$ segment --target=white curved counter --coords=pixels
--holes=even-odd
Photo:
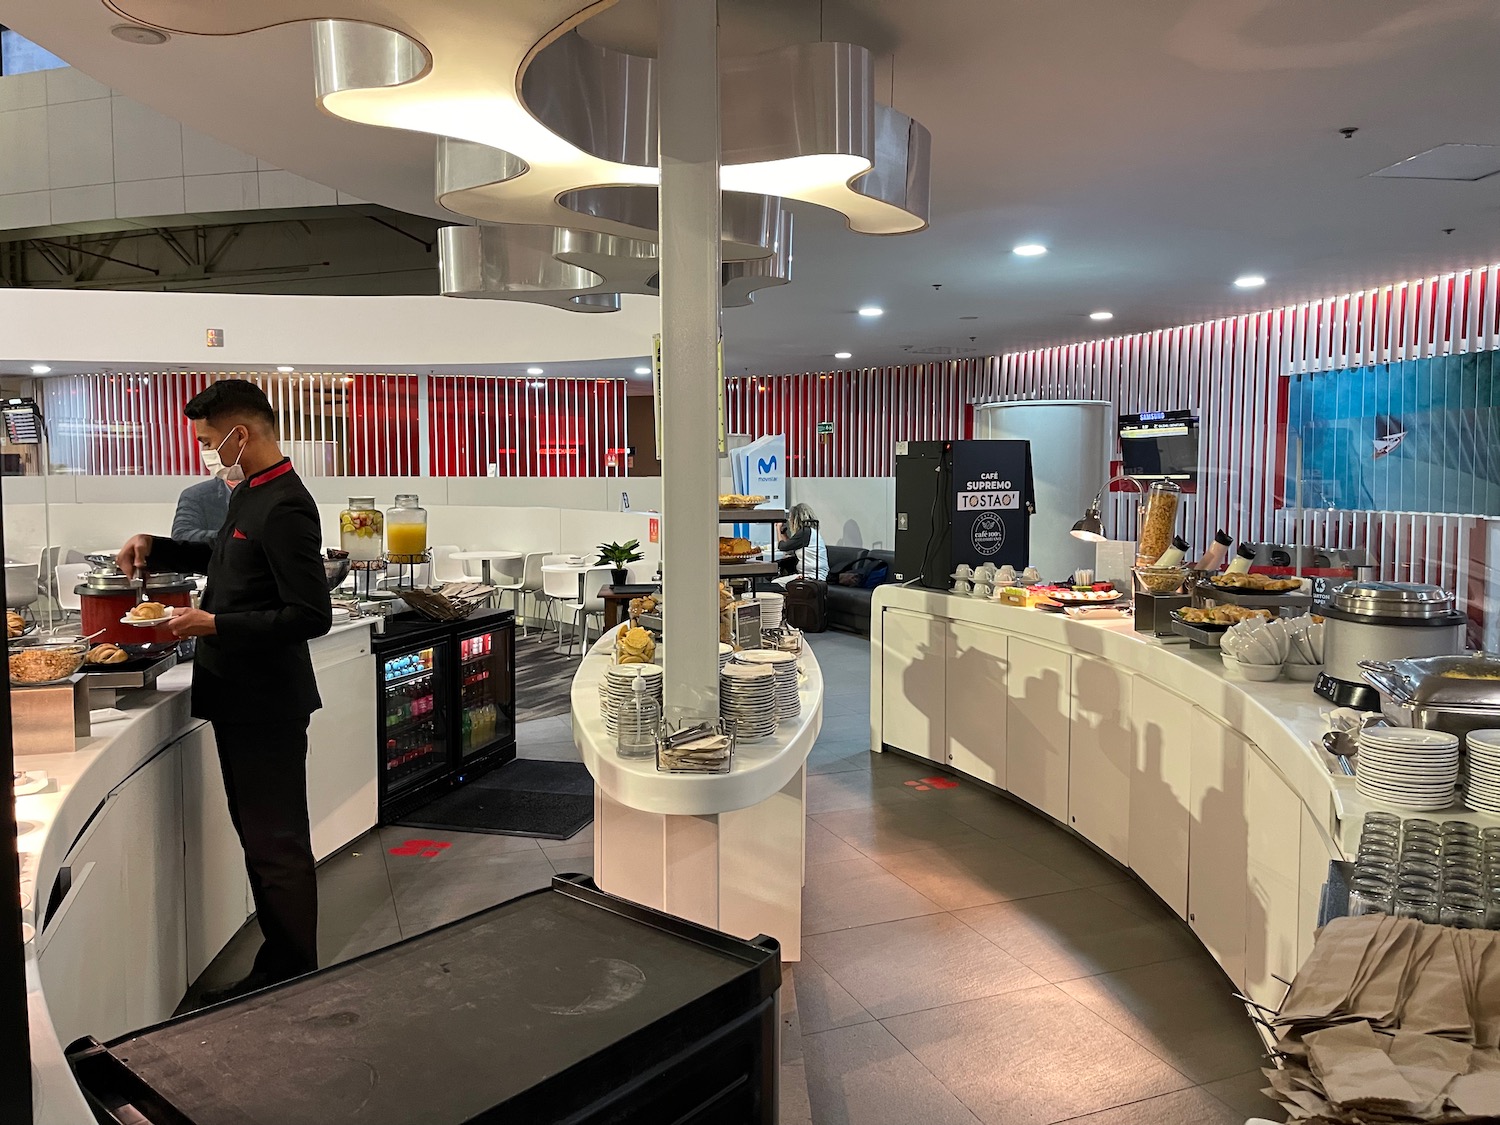
[[[571,698],[574,739],[595,782],[611,799],[640,811],[673,815],[710,815],[749,807],[765,801],[784,787],[801,769],[821,729],[823,684],[820,668],[809,646],[801,655],[800,715],[793,722],[780,724],[773,738],[740,744],[736,749],[732,771],[721,775],[664,773],[656,770],[654,760],[620,759],[599,711],[599,684],[612,660],[614,633],[610,632],[590,649],[573,681]]]
[[[783,960],[800,960],[801,890],[804,881],[805,797],[806,760],[822,726],[823,678],[810,644],[802,652],[801,712],[795,721],[780,724],[773,738],[737,744],[732,769],[728,774],[675,774],[656,771],[654,760],[621,760],[607,732],[599,711],[599,683],[612,659],[612,630],[592,647],[574,678],[571,699],[574,740],[595,783],[594,861],[596,882],[607,891],[741,937],[769,934],[780,942]]]
[[[25,922],[34,931],[25,946],[35,1125],[91,1125],[94,1119],[72,1078],[62,1051],[85,1033],[104,1041],[170,1017],[193,981],[253,912],[242,857],[228,815],[211,727],[189,715],[190,666],[180,666],[162,675],[155,691],[125,693],[119,709],[93,713],[92,733],[69,754],[17,755],[17,769],[46,772],[47,789],[16,798]],[[312,643],[314,665],[325,706],[310,725],[309,802],[315,853],[321,859],[374,824],[376,814],[375,680],[368,621],[342,626]]]
[[[1319,747],[1329,705],[1301,682],[1258,683],[1229,679],[1216,650],[1198,650],[1134,632],[1132,620],[1091,621],[928,590],[883,585],[875,592],[872,606],[871,745],[922,756],[1012,794],[1063,824],[1140,876],[1190,926],[1232,979],[1259,1003],[1275,1007],[1312,944],[1327,861],[1353,851],[1367,804]],[[1458,808],[1441,816],[1493,824],[1497,819]]]

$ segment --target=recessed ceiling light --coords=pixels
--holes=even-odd
[[[1013,248],[1013,253],[1019,256],[1028,257],[1040,256],[1048,253],[1048,248],[1044,245],[1036,243],[1019,244]]]
[[[858,315],[867,318],[872,318],[882,316],[884,310],[877,306],[865,306],[858,309]]]
[[[277,372],[285,374],[286,373],[291,373],[295,371],[295,367],[288,365],[280,365],[276,367]]]
[[[169,39],[169,35],[157,29],[134,24],[120,24],[111,28],[111,35],[122,41],[136,45],[150,46],[163,44]]]
[[[852,353],[847,351],[842,351],[834,353],[834,359],[845,360],[852,358]]]
[[[1100,310],[1089,314],[1090,319],[1096,321],[1107,321],[1112,319],[1114,314],[1110,311]]]
[[[648,366],[639,366],[634,369],[634,374],[643,376],[651,374],[651,368]]]
[[[51,372],[51,367],[45,364],[34,364],[30,366],[31,374],[41,376]]]
[[[1258,288],[1266,284],[1266,279],[1263,275],[1242,275],[1234,280],[1234,286],[1243,289],[1249,289]]]
[[[526,374],[533,376],[539,376],[543,374],[543,368],[533,366],[526,369]]]

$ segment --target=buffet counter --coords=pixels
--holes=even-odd
[[[47,774],[45,790],[16,798],[27,955],[27,981],[36,1125],[89,1125],[93,1120],[64,1060],[63,1048],[86,1033],[105,1041],[170,1017],[189,986],[248,919],[252,909],[243,860],[227,811],[212,729],[189,714],[190,665],[165,672],[154,690],[125,693],[117,708],[93,712],[92,733],[70,754],[17,755],[17,769]],[[325,708],[315,715],[309,731],[309,803],[315,854],[322,859],[376,823],[375,676],[368,620],[337,627],[310,646]]]
[[[1328,861],[1353,853],[1366,803],[1320,747],[1326,705],[1305,682],[1243,682],[1228,678],[1217,650],[1194,650],[1135,632],[1132,620],[1085,620],[941,592],[889,585],[878,588],[872,602],[871,749],[899,748],[1005,791],[1061,823],[1134,872],[1189,925],[1235,983],[1254,1001],[1275,1008],[1312,944]],[[1441,816],[1494,824],[1497,818],[1457,809]]]
[[[571,688],[573,739],[595,783],[594,861],[596,882],[604,890],[743,938],[765,933],[780,942],[783,960],[799,961],[804,860],[806,760],[821,729],[823,698],[822,674],[809,644],[801,652],[800,715],[793,721],[781,723],[772,738],[738,744],[729,774],[659,773],[653,760],[620,760],[600,714],[599,683],[613,658],[614,632],[607,632],[584,657]]]

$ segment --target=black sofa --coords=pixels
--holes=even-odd
[[[828,618],[830,627],[868,637],[870,630],[872,589],[842,586],[837,581],[838,574],[856,560],[866,555],[884,560],[888,568],[886,581],[890,581],[894,568],[894,552],[875,550],[856,547],[830,545],[826,548],[829,568],[827,603]]]

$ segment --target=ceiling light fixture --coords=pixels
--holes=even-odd
[[[1112,312],[1104,310],[1099,310],[1089,314],[1090,319],[1096,321],[1107,321],[1112,319],[1114,314]]]
[[[1265,276],[1249,274],[1251,275],[1243,275],[1235,279],[1234,286],[1243,289],[1251,289],[1258,288],[1265,285],[1266,281]]]
[[[884,311],[881,307],[875,306],[866,306],[858,309],[858,315],[865,318],[874,318],[882,316]]]
[[[1044,255],[1049,251],[1045,245],[1037,243],[1027,243],[1014,246],[1012,252],[1018,256],[1027,257],[1034,257]]]
[[[276,368],[276,372],[285,374],[295,372],[295,367],[288,365],[278,365]]]
[[[651,368],[648,366],[638,366],[634,369],[634,373],[639,376],[643,376],[651,374]]]
[[[526,368],[526,373],[531,376],[539,376],[544,373],[542,368],[534,366]]]
[[[842,351],[834,353],[834,359],[845,360],[852,358],[852,353],[847,351]]]
[[[161,30],[134,24],[119,24],[110,29],[111,35],[120,40],[135,45],[149,46],[160,45],[168,41],[169,35]]]
[[[45,375],[51,372],[51,367],[45,364],[33,364],[30,368],[31,373],[38,376]]]

